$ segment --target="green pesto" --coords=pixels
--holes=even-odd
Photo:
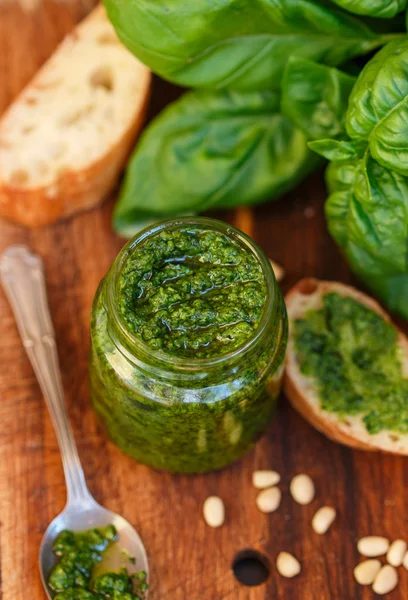
[[[344,418],[348,415],[361,415],[368,432],[372,434],[387,430],[403,433],[408,433],[408,381],[403,375],[401,358],[395,329],[379,315],[355,300],[335,293],[330,293],[323,297],[323,307],[319,310],[310,312],[306,317],[295,322],[294,333],[297,354],[302,373],[316,378],[322,408],[327,411],[337,413]]]
[[[137,460],[153,467],[180,472],[202,472],[221,468],[237,459],[252,447],[265,430],[273,416],[280,387],[287,336],[286,310],[278,287],[273,300],[268,294],[267,277],[273,278],[269,262],[261,260],[254,250],[224,232],[225,224],[219,224],[222,234],[208,226],[209,219],[203,223],[162,231],[154,246],[154,258],[142,249],[137,255],[132,245],[123,251],[120,284],[115,286],[114,302],[128,330],[145,341],[149,352],[142,356],[137,343],[132,344],[118,333],[108,299],[115,271],[111,270],[98,289],[92,309],[90,381],[93,405],[111,439],[123,450]],[[217,358],[224,356],[221,364],[189,369],[174,363],[173,359]],[[269,306],[270,317],[253,347],[242,352],[242,344],[253,338],[263,314]],[[178,329],[177,320],[183,314],[185,328]],[[177,254],[180,261],[166,259]],[[152,349],[161,351],[159,360]],[[162,308],[154,314],[153,306]]]
[[[59,560],[52,570],[48,579],[48,586],[55,592],[54,600],[142,600],[143,595],[147,588],[146,574],[143,570],[134,575],[130,575],[125,567],[117,573],[104,573],[94,578],[93,574],[95,565],[102,561],[104,552],[119,539],[114,525],[109,525],[103,528],[90,530],[78,533],[67,530],[62,531],[57,537],[53,545],[53,550]],[[135,586],[139,592],[134,593]],[[137,585],[133,584],[136,579]]]
[[[121,275],[119,299],[119,309],[130,330],[139,337],[154,350],[160,350],[173,356],[204,358],[225,354],[241,346],[252,337],[259,324],[265,303],[266,291],[265,279],[261,266],[254,255],[223,232],[208,230],[192,225],[186,225],[174,231],[163,230],[136,247],[132,252]]]

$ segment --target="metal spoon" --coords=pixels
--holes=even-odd
[[[48,576],[56,560],[52,550],[53,541],[61,530],[68,529],[76,531],[113,524],[120,535],[117,550],[109,559],[109,569],[114,570],[123,564],[123,550],[135,558],[135,565],[126,564],[129,572],[143,570],[148,574],[148,561],[142,541],[132,526],[122,517],[104,508],[97,503],[88,491],[73,436],[71,432],[65,407],[54,333],[47,300],[43,264],[41,259],[24,246],[16,245],[8,248],[0,258],[0,278],[12,308],[23,343],[32,365],[43,394],[54,425],[61,453],[67,488],[67,503],[64,509],[51,523],[46,531],[41,544],[39,556],[39,564],[43,585],[48,597],[52,599],[52,592],[47,584]]]

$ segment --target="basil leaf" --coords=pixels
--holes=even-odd
[[[368,287],[370,287],[374,294],[387,305],[390,310],[408,319],[408,308],[407,304],[408,292],[408,273],[387,277],[370,277],[369,281],[362,277]]]
[[[326,204],[326,214],[330,233],[341,247],[352,269],[384,302],[389,308],[408,318],[408,179],[378,164],[367,152],[364,157],[358,161],[354,161],[330,164],[326,176],[330,194]]]
[[[407,0],[333,0],[333,2],[344,9],[356,14],[388,19],[393,17],[407,7]]]
[[[311,61],[296,57],[290,57],[284,72],[282,83],[282,111],[294,124],[305,132],[311,140],[328,137],[337,137],[345,132],[345,115],[349,96],[356,79],[332,67],[321,65]]]
[[[349,207],[352,200],[352,187],[356,179],[356,164],[354,160],[347,162],[334,162],[329,164],[326,170],[326,183],[330,193],[326,206],[326,213],[330,233],[337,243],[344,248],[347,244],[348,236],[347,223]]]
[[[278,196],[292,188],[319,164],[319,159],[307,148],[307,137],[280,113],[280,96],[273,92],[241,93],[224,90],[218,92],[204,91],[189,92],[165,109],[144,132],[128,166],[124,183],[114,215],[114,227],[118,232],[129,234],[143,220],[204,211],[211,207],[223,208],[255,203]]]
[[[352,57],[366,54],[394,38],[396,34],[386,35],[375,32],[355,17],[339,9],[332,9],[311,0],[192,0],[183,2],[179,0],[104,0],[108,15],[122,41],[139,59],[164,78],[184,86],[221,88],[225,87],[242,90],[279,89],[283,70],[289,57],[295,55],[332,65],[338,65]]]
[[[347,161],[347,160],[360,158],[364,154],[367,144],[363,142],[343,141],[328,139],[318,140],[309,142],[308,147],[328,160],[339,161]]]
[[[392,42],[382,49],[365,67],[358,78],[350,97],[346,121],[347,132],[351,138],[368,141],[372,156],[385,167],[398,171],[401,175],[408,175],[408,39]]]

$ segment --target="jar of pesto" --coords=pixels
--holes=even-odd
[[[140,233],[122,249],[97,291],[92,309],[90,374],[93,405],[113,442],[135,459],[152,467],[180,472],[203,472],[224,467],[250,449],[265,430],[273,414],[280,389],[287,338],[286,309],[269,261],[261,249],[248,237],[230,225],[208,218],[181,218],[161,223]]]

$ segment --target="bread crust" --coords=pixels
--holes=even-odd
[[[314,427],[333,441],[358,449],[372,451],[380,451],[395,454],[408,455],[408,436],[401,434],[389,434],[389,443],[379,442],[375,434],[370,441],[361,439],[361,435],[350,426],[342,423],[336,415],[323,411],[311,398],[311,388],[304,384],[307,379],[300,372],[296,357],[293,340],[289,332],[289,341],[284,379],[284,390],[293,407]],[[312,278],[300,280],[289,292],[285,297],[288,311],[290,328],[294,318],[299,318],[309,308],[310,300],[313,296],[312,304],[317,305],[322,296],[330,292],[336,292],[341,295],[351,297],[378,313],[386,320],[391,323],[390,317],[375,300],[351,287],[337,282],[320,281]],[[408,341],[405,335],[393,324],[398,334],[398,342],[402,349],[406,358],[404,362],[404,372],[407,373],[408,353]],[[392,443],[391,437],[399,438]]]
[[[76,213],[93,208],[105,200],[117,183],[131,151],[138,133],[142,127],[149,103],[150,96],[151,74],[146,67],[146,75],[143,87],[140,91],[141,101],[130,123],[117,143],[106,149],[106,153],[100,158],[82,169],[66,168],[49,184],[37,187],[28,187],[13,185],[8,182],[0,180],[0,216],[11,221],[29,228],[36,228],[48,225],[60,219],[69,217]],[[99,6],[78,26],[83,28],[87,20],[104,18],[104,8]],[[21,97],[36,83],[37,74],[14,102],[19,102]],[[7,118],[10,108],[3,116],[0,123]],[[48,69],[46,64],[42,69]]]

